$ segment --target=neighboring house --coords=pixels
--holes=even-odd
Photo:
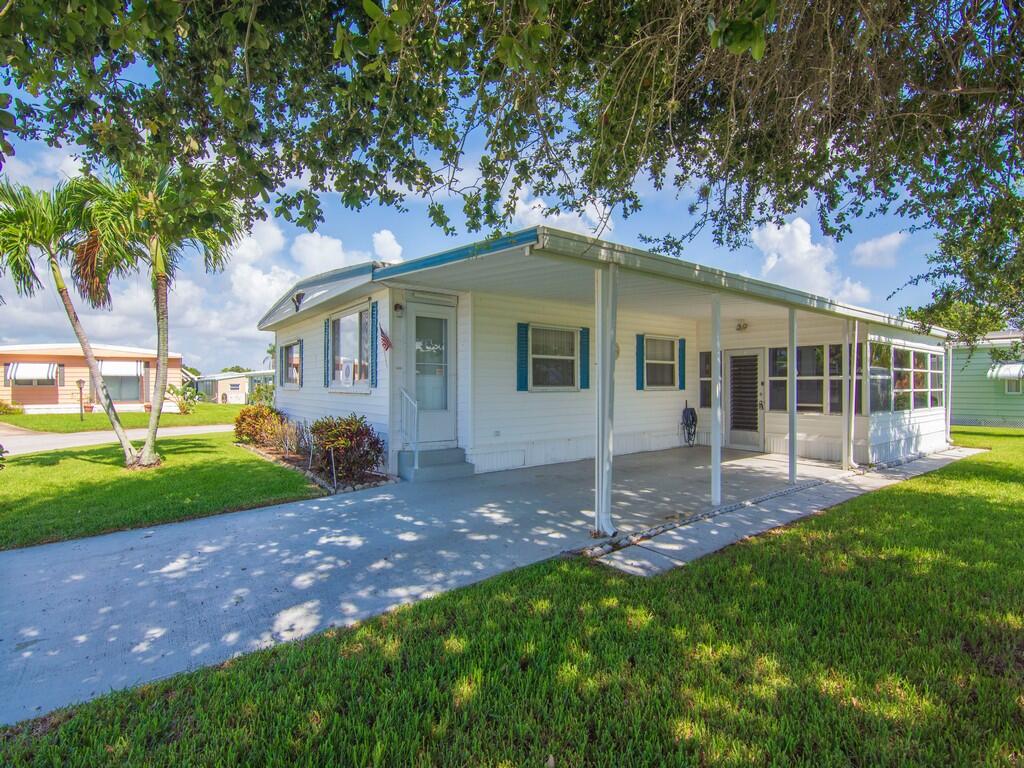
[[[238,404],[246,404],[250,392],[259,384],[273,383],[274,371],[270,370],[244,372],[225,372],[199,376],[196,381],[197,390],[210,402]]]
[[[0,345],[0,363],[4,372],[0,385],[0,399],[20,405],[29,413],[63,413],[78,412],[81,400],[86,404],[98,403],[83,353],[77,343]],[[156,350],[93,343],[93,349],[109,392],[119,411],[142,411],[151,399],[156,360]],[[168,357],[168,383],[179,386],[182,380],[182,355],[171,352]],[[170,401],[165,401],[164,411],[176,411],[176,406]],[[77,382],[82,382],[81,392]]]
[[[1015,342],[1024,341],[1022,332],[1003,331],[987,335],[973,351],[963,347],[955,348],[953,372],[955,383],[952,392],[952,424],[964,425],[1024,427],[1024,361],[994,362],[990,354],[993,349],[1006,348]]]
[[[278,352],[276,405],[293,420],[310,420],[329,414],[361,413],[388,439],[390,471],[415,478],[415,456],[431,478],[602,457],[597,463],[598,509],[607,508],[613,455],[681,446],[681,413],[686,403],[698,408],[697,442],[711,446],[712,502],[719,503],[721,446],[780,454],[832,461],[881,462],[947,447],[947,332],[937,328],[924,334],[908,321],[758,280],[546,227],[540,227],[397,264],[365,263],[301,279],[261,318],[259,329],[274,332]],[[849,377],[846,354],[856,344],[858,363],[856,375]],[[712,361],[721,350],[720,382]]]

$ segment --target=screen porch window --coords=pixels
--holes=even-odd
[[[575,389],[577,385],[578,355],[578,330],[530,325],[530,387],[537,389]]]
[[[843,379],[842,374],[842,344],[830,344],[828,349],[829,399],[829,413],[836,414],[841,414],[843,409],[842,398]],[[856,359],[851,344],[850,363],[854,368],[854,412],[859,415],[862,411],[862,402],[863,345],[858,343],[856,351]]]
[[[678,345],[675,339],[645,336],[644,340],[645,380],[645,388],[677,388],[677,357],[676,352]]]
[[[869,346],[869,387],[870,413],[886,412],[892,410],[894,377],[892,373],[893,351],[891,344],[871,342]]]
[[[302,363],[300,349],[300,344],[296,341],[283,346],[282,351],[282,357],[284,364],[282,369],[283,383],[289,385],[293,385],[298,386],[300,382],[300,374]]]
[[[824,395],[826,378],[825,345],[806,345],[796,347],[797,411],[807,413],[823,413],[825,409]],[[788,347],[777,347],[768,349],[768,369],[769,411],[788,411],[787,397],[788,385]]]
[[[712,396],[712,353],[708,351],[699,352],[699,406],[702,408],[710,408]]]
[[[892,355],[893,411],[904,411],[938,407],[942,407],[944,402],[944,357],[940,354],[901,348],[893,348]]]
[[[363,387],[368,386],[370,358],[370,313],[368,308],[331,319],[331,353],[332,357],[331,376],[331,385],[339,387]]]

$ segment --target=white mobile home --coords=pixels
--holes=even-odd
[[[327,414],[362,413],[388,440],[390,470],[409,478],[437,478],[594,458],[598,531],[610,532],[610,493],[615,455],[678,447],[684,442],[680,416],[686,403],[698,409],[697,443],[710,446],[711,503],[721,502],[721,448],[788,455],[790,479],[795,482],[800,457],[844,464],[884,462],[948,446],[949,351],[941,328],[926,333],[898,318],[723,271],[543,226],[398,264],[367,263],[298,281],[265,315],[258,327],[275,333],[278,352],[276,402],[294,420],[311,420]]]

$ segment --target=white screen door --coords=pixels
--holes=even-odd
[[[726,394],[725,419],[729,448],[763,451],[763,411],[761,350],[738,350],[726,352],[725,378],[724,386]]]
[[[413,394],[418,404],[419,420],[419,439],[421,443],[446,442],[456,441],[455,325],[456,321],[455,307],[414,304],[409,306],[409,325],[414,342],[410,350],[409,368],[414,379]]]

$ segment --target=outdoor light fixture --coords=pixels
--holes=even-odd
[[[394,313],[396,317],[402,317],[404,313],[404,306],[400,303],[395,303],[393,307]]]

